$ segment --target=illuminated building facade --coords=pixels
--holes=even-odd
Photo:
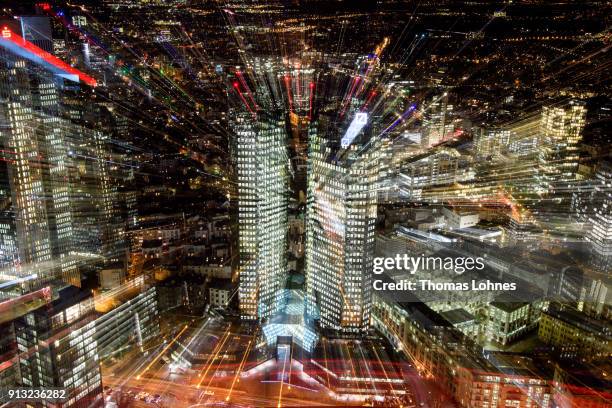
[[[488,352],[483,356],[482,347],[474,345],[472,336],[465,336],[458,328],[454,328],[447,320],[423,303],[417,302],[397,302],[376,293],[374,297],[373,316],[374,324],[396,349],[404,354],[412,360],[417,371],[421,377],[435,382],[444,394],[466,407],[553,407],[551,380],[552,374],[545,365],[526,356],[502,352]]]
[[[26,61],[0,48],[0,95],[4,101],[0,105],[0,121],[5,124],[0,131],[0,142],[3,152],[12,156],[6,162],[11,205],[5,203],[5,208],[10,208],[15,223],[14,230],[18,253],[14,264],[26,264],[50,261],[52,257],[51,235],[46,205],[44,198],[46,193],[44,181],[46,177],[45,170],[41,163],[41,158],[46,156],[44,140],[39,140],[38,125],[35,114],[35,102],[32,89],[30,85],[29,66]],[[10,224],[6,221],[3,233],[12,233]],[[11,238],[2,238],[7,243]],[[46,90],[46,83],[40,85]],[[9,194],[3,194],[7,200]]]
[[[490,158],[494,159],[501,154],[502,154],[509,144],[510,138],[510,130],[506,129],[492,129],[476,128],[474,136],[474,150],[477,157],[482,158]]]
[[[537,159],[539,138],[540,122],[540,116],[536,114],[537,115],[529,115],[509,125],[506,129],[510,131],[507,150],[510,155],[523,158],[530,157],[534,157]]]
[[[446,148],[442,148],[424,157],[421,157],[409,163],[404,164],[401,168],[398,178],[400,197],[408,199],[421,199],[424,188],[425,189],[437,186],[449,185],[459,181],[464,181],[472,179],[474,175],[473,171],[469,166],[470,162],[465,159],[456,149]]]
[[[360,144],[353,144],[346,149],[347,158],[338,160],[332,159],[332,141],[311,129],[310,142],[306,224],[306,287],[310,306],[318,309],[320,328],[348,332],[363,332],[369,328],[371,303],[371,276],[375,238],[375,225],[377,214],[377,193],[376,188],[378,180],[377,150],[358,153],[361,149]]]
[[[547,378],[543,378],[539,368],[536,363],[525,357],[520,356],[516,357],[508,356],[506,360],[514,360],[509,364],[505,361],[502,354],[500,359],[493,358],[498,369],[496,373],[477,367],[459,367],[457,371],[457,386],[455,399],[463,406],[476,407],[533,407],[550,408],[554,407],[552,399],[553,391]]]
[[[489,319],[487,329],[487,335],[493,341],[503,346],[507,345],[519,337],[532,327],[531,308],[531,304],[524,302],[511,302],[505,299],[501,301],[491,302],[489,309]]]
[[[284,289],[288,272],[287,259],[288,199],[289,194],[287,140],[284,121],[277,117],[262,114],[255,119],[249,112],[234,112],[232,119],[232,125],[236,134],[235,159],[237,167],[238,185],[240,271],[239,298],[241,314],[244,319],[266,319],[282,308]]]
[[[0,244],[4,250],[0,262],[4,268],[1,273],[7,279],[26,276],[37,277],[32,283],[35,288],[60,275],[66,284],[81,286],[81,261],[100,255],[114,262],[124,255],[123,223],[114,216],[116,196],[109,173],[106,146],[108,139],[102,132],[87,129],[61,117],[63,113],[60,92],[64,92],[64,80],[77,81],[81,78],[91,85],[95,85],[95,81],[69,66],[49,53],[52,48],[48,17],[20,17],[20,26],[13,29],[5,28],[0,44],[0,93],[3,100],[0,106],[0,120],[5,125],[0,131],[4,170],[0,184],[2,201],[0,228]]]
[[[448,103],[448,97],[446,93],[442,95],[433,97],[430,103],[424,107],[425,111],[424,113],[422,136],[422,145],[426,148],[434,146],[442,142],[447,137],[453,134],[454,128],[451,117],[453,110],[453,105]]]
[[[20,383],[19,354],[23,351],[23,347],[19,347],[15,333],[15,322],[28,313],[44,305],[48,304],[51,300],[51,291],[49,287],[48,287],[23,295],[0,300],[0,354],[2,357],[2,364],[0,364],[0,398],[4,401],[8,400],[6,393],[9,388],[18,386]],[[5,293],[2,294],[4,298]]]
[[[74,227],[75,241],[79,243],[79,247],[82,251],[104,257],[106,264],[126,263],[126,253],[125,230],[127,213],[121,214],[119,206],[119,194],[109,168],[109,163],[113,161],[108,148],[110,137],[103,132],[76,125],[67,126],[75,140],[81,142],[72,148],[72,155],[75,166],[71,175],[73,186],[73,197],[72,210],[74,214]]]
[[[15,340],[14,329],[14,325],[12,321],[0,323],[0,352],[4,360],[8,362],[0,368],[0,396],[4,401],[7,397],[6,392],[8,389],[16,386],[19,380],[17,365],[13,362],[17,355],[17,344]]]
[[[542,313],[539,324],[538,337],[543,343],[553,346],[561,358],[580,358],[588,360],[609,359],[612,355],[612,325],[605,321],[588,317],[572,307],[562,306],[553,302],[546,311]]]
[[[12,276],[16,276],[16,268],[18,264],[17,244],[16,240],[15,219],[12,207],[11,193],[9,177],[8,171],[9,167],[9,155],[3,151],[0,154],[0,271],[0,275]]]
[[[538,169],[537,176],[540,192],[554,192],[558,183],[575,180],[579,162],[578,145],[581,139],[586,117],[586,107],[581,103],[573,101],[568,105],[563,107],[551,106],[543,107],[540,123],[540,138],[539,143],[540,149],[538,161]]]
[[[114,309],[107,311],[96,319],[95,323],[96,329],[96,340],[100,359],[104,359],[122,351],[132,345],[142,348],[144,342],[160,335],[158,310],[156,289],[152,287],[144,290],[133,298],[126,300]]]
[[[67,390],[68,395],[61,407],[103,407],[101,375],[98,358],[98,351],[95,336],[96,329],[94,303],[91,293],[71,285],[60,290],[57,297],[49,303],[15,320],[15,331],[19,354],[20,385],[24,387],[62,388]]]
[[[609,271],[612,266],[612,167],[609,163],[605,163],[597,171],[593,188],[592,207],[589,213],[588,222],[590,229],[586,237],[587,241],[591,244],[592,263],[602,271]]]

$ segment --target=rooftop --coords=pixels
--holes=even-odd
[[[441,316],[452,324],[454,325],[462,323],[475,321],[475,317],[469,312],[462,308],[450,310],[440,313]]]

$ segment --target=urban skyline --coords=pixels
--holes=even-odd
[[[0,407],[284,407],[331,406],[521,408],[612,407],[612,291],[612,169],[610,150],[609,4],[598,1],[503,0],[488,2],[441,0],[214,2],[203,0],[84,0],[80,2],[7,1],[0,12]]]

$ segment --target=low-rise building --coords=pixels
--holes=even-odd
[[[605,321],[588,317],[583,313],[571,307],[563,307],[553,302],[546,311],[542,312],[539,325],[538,336],[540,340],[549,345],[562,357],[572,359],[579,357],[590,360],[612,358],[612,325]]]
[[[479,326],[478,322],[474,316],[463,308],[456,309],[445,311],[440,313],[441,316],[464,334],[468,336],[477,336],[479,333]]]
[[[111,289],[119,287],[125,280],[126,276],[126,268],[124,264],[120,262],[121,263],[115,263],[105,266],[100,270],[99,275],[100,285],[102,289]]]
[[[164,252],[164,242],[160,239],[154,239],[152,240],[146,240],[142,242],[141,250],[143,255],[145,259],[156,259],[161,258]]]
[[[230,279],[212,279],[209,283],[209,303],[211,307],[217,307],[226,308],[229,304],[234,287]]]
[[[221,279],[230,279],[232,274],[232,269],[230,265],[227,265],[227,260],[223,261],[221,258],[203,257],[192,257],[190,258],[186,258],[182,265],[183,272],[199,274],[210,279],[218,278]]]
[[[508,295],[502,294],[489,304],[489,319],[487,327],[487,335],[490,340],[499,345],[505,346],[516,340],[529,330],[534,328],[536,323],[536,313],[532,309],[532,305],[527,302],[517,301]]]
[[[146,288],[142,287],[142,292],[134,296],[127,296],[123,297],[120,291],[116,296],[121,303],[111,310],[99,315],[96,321],[96,339],[100,359],[104,359],[133,346],[142,347],[144,342],[159,335],[159,316],[156,291],[155,287]]]
[[[91,292],[72,286],[61,288],[51,301],[15,319],[14,326],[18,353],[17,360],[20,374],[19,385],[28,388],[61,388],[67,390],[67,398],[61,407],[103,407],[102,386],[97,345],[94,302]],[[41,401],[42,406],[56,406],[52,401]]]
[[[479,223],[479,215],[477,212],[460,210],[455,208],[448,208],[446,207],[441,210],[446,219],[446,223],[450,228],[459,229],[471,227]]]
[[[465,335],[440,315],[416,299],[409,302],[397,302],[386,294],[377,292],[374,297],[372,321],[374,325],[392,344],[399,351],[405,354],[412,363],[423,381],[427,380],[439,388],[440,395],[453,399],[461,406],[470,407],[529,407],[552,408],[551,370],[545,361],[535,361],[525,356],[517,355],[510,357],[504,353],[484,353],[471,337]]]

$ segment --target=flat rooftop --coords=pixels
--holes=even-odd
[[[453,325],[458,324],[475,321],[475,317],[469,312],[462,308],[450,310],[440,313],[441,316],[448,321]]]

